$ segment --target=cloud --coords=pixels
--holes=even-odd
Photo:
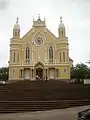
[[[9,49],[10,39],[12,36],[12,30],[14,25],[16,21],[16,17],[19,16],[19,22],[21,29],[21,36],[22,36],[31,28],[32,24],[32,20],[33,16],[37,19],[37,15],[40,14],[41,18],[43,19],[44,15],[46,19],[46,24],[50,31],[54,33],[54,34],[58,34],[58,30],[57,29],[60,22],[60,16],[64,17],[63,18],[63,21],[66,27],[66,33],[69,40],[70,46],[70,56],[74,61],[76,63],[80,61],[87,61],[88,55],[89,52],[90,54],[90,17],[89,13],[90,9],[90,0],[47,0],[0,0],[0,36],[1,34],[0,41],[0,50],[0,66],[2,66],[6,65],[9,58]]]
[[[8,8],[10,1],[11,0],[0,0],[0,10],[3,10]]]

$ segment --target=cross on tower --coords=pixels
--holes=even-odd
[[[38,19],[40,19],[40,14],[38,14]]]
[[[19,16],[18,18],[17,16],[17,20],[16,23],[18,23]]]
[[[62,24],[62,17],[60,17],[60,21]]]

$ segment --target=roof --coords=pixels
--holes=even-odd
[[[73,61],[69,56],[69,58],[73,63]]]

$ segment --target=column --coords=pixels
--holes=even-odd
[[[23,71],[21,69],[21,80],[23,76],[22,77],[22,73]]]
[[[38,46],[38,60],[40,60],[40,56],[39,51],[40,50]]]
[[[34,72],[32,68],[31,70],[31,78],[33,81],[33,72]]]
[[[58,79],[58,69],[56,69],[56,79]]]
[[[33,61],[33,46],[32,48],[32,63]]]
[[[48,79],[47,74],[47,68],[46,71],[46,81]]]
[[[23,68],[23,70],[23,81],[25,76],[24,73],[25,75],[24,70]]]
[[[24,70],[22,68],[20,71],[20,79],[23,80],[24,76],[23,77],[24,73],[23,74]]]
[[[31,73],[32,77],[32,80],[36,80],[35,71],[35,69],[32,69],[32,75]]]
[[[47,80],[49,80],[49,69],[47,68],[46,72],[47,76]]]
[[[34,61],[34,47],[32,43],[32,65]]]
[[[19,72],[19,78],[21,81],[21,69]]]
[[[47,57],[48,51],[47,53],[47,48],[45,48],[45,63],[47,63]]]
[[[45,73],[45,69],[43,67],[43,79],[44,81],[46,76]]]

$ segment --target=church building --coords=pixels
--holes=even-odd
[[[66,37],[66,33],[64,24],[62,21],[62,17],[60,17],[60,22],[58,28],[58,37],[57,37],[47,28],[45,20],[41,20],[40,15],[37,20],[34,20],[33,18],[33,24],[31,29],[21,38],[20,37],[20,26],[18,22],[18,17],[16,23],[14,26],[13,31],[13,37],[11,38],[10,45],[10,49],[9,68],[9,80],[36,80],[36,76],[38,75],[41,80],[52,80],[50,79],[59,80],[69,80],[70,78],[70,68],[72,67],[73,61],[70,57],[69,59],[69,48],[68,37]]]

